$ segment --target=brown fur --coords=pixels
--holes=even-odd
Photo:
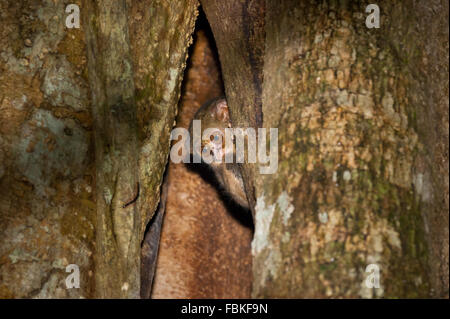
[[[232,198],[232,199],[245,208],[248,208],[248,203],[244,188],[244,185],[240,169],[239,164],[235,163],[225,163],[225,151],[221,156],[221,162],[212,162],[209,166],[214,172],[219,182],[223,188]],[[208,128],[217,128],[221,133],[224,138],[225,134],[225,128],[230,128],[231,124],[229,114],[227,103],[225,99],[221,97],[219,97],[204,104],[194,116],[194,120],[201,120],[202,131]],[[201,147],[202,151],[206,147],[214,148],[214,143],[211,139],[205,140],[202,139]],[[222,149],[225,150],[225,141],[222,137]],[[191,123],[190,131],[192,137],[192,125]],[[233,152],[235,152],[235,148],[233,146]]]

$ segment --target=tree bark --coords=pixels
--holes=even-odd
[[[1,1],[2,23],[0,30],[0,223],[0,298],[88,298],[94,296],[94,284],[92,276],[94,270],[95,208],[94,190],[95,172],[92,153],[93,147],[89,86],[86,76],[87,68],[83,25],[78,29],[66,29],[65,24],[65,3],[61,1]],[[65,280],[68,275],[65,267],[75,263],[80,269],[80,288],[67,289]],[[79,1],[72,2],[81,5]]]
[[[417,82],[414,69],[422,67],[419,62],[424,56],[414,38],[405,38],[405,34],[415,34],[414,26],[420,21],[421,12],[409,13],[411,7],[421,7],[414,2],[397,3],[381,2],[381,29],[368,29],[365,24],[365,4],[358,2],[338,2],[260,1],[242,1],[228,2],[203,0],[203,5],[216,39],[234,126],[278,128],[279,161],[277,174],[259,176],[256,166],[244,165],[248,197],[255,196],[255,233],[252,245],[253,261],[253,297],[428,297],[433,295],[429,270],[429,249],[424,218],[428,214],[424,204],[423,189],[416,189],[422,180],[416,168],[421,154],[426,153],[427,146],[420,135],[416,114],[421,107],[430,105],[420,100],[426,86]],[[381,288],[369,288],[365,283],[369,274],[364,271],[369,264],[376,264],[381,272]],[[447,24],[445,4],[438,7],[440,26]],[[435,204],[439,216],[449,216],[445,202]],[[448,66],[444,59],[448,54],[440,52],[438,65]],[[438,230],[440,239],[448,230],[448,222]],[[255,6],[265,19],[249,14]],[[252,25],[252,37],[245,33],[246,25]],[[445,106],[438,106],[439,114],[445,114]],[[437,188],[426,187],[427,191],[438,193]]]
[[[253,297],[448,297],[448,1],[380,1],[381,22],[379,30],[366,28],[366,2],[338,1],[201,0],[216,40],[232,120],[235,127],[278,128],[279,161],[277,174],[259,175],[258,165],[242,164],[246,190],[255,222],[253,245]],[[182,78],[197,12],[198,1],[75,0],[83,17],[80,29],[66,29],[65,1],[6,1],[1,1],[0,66],[0,298],[74,298],[105,297],[138,298],[140,290],[140,245],[147,225],[158,205],[161,181],[167,162],[170,132],[176,116]],[[67,289],[65,282],[68,264],[76,264],[80,270],[80,289]],[[370,263],[380,267],[381,288],[368,288],[366,268]],[[231,244],[233,237],[219,238],[211,227],[204,248]],[[227,296],[214,283],[197,296]],[[223,249],[237,259],[246,252],[246,246],[227,248]],[[210,225],[205,214],[192,237]],[[246,274],[248,262],[243,262],[239,272]],[[239,284],[234,284],[236,296],[242,296]],[[203,278],[192,277],[191,288]],[[221,255],[214,262],[225,266]],[[223,215],[228,228],[234,224]],[[206,265],[197,265],[198,275]],[[247,231],[235,230],[246,237]]]
[[[173,126],[183,73],[199,4],[196,0],[174,1],[71,1],[79,6],[82,18],[79,29],[66,27],[68,1],[30,1],[1,1],[2,20],[0,66],[1,71],[0,98],[0,210],[1,237],[0,242],[0,296],[12,298],[29,297],[57,298],[104,297],[138,298],[140,287],[140,247],[145,228],[158,204],[160,186],[168,155],[170,130]],[[75,263],[80,269],[80,289],[66,289],[66,267]],[[122,208],[137,196],[137,201]]]
[[[96,238],[97,252],[96,291],[99,297],[128,297],[135,298],[139,297],[140,267],[140,249],[141,235],[139,231],[141,218],[140,211],[136,205],[124,206],[137,192],[140,184],[137,172],[138,134],[133,71],[129,42],[126,1],[101,1],[96,3],[86,2],[88,11],[88,22],[87,33],[89,80],[92,91],[95,145],[96,173],[96,201],[97,207]]]
[[[87,35],[90,85],[93,91],[93,115],[95,124],[97,211],[97,251],[96,292],[99,297],[139,298],[140,294],[141,243],[143,239],[145,227],[150,220],[159,200],[159,189],[168,154],[170,130],[174,122],[181,81],[196,15],[197,1],[192,1],[154,3],[150,1],[134,2],[104,0],[94,4],[87,0],[88,13],[86,20],[89,27]],[[130,206],[123,206],[133,198],[138,200]],[[168,23],[174,20],[178,22],[173,25]],[[162,33],[167,36],[157,38]]]

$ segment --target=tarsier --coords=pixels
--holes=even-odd
[[[244,208],[249,208],[239,164],[235,163],[225,163],[225,156],[227,152],[235,152],[235,148],[228,150],[225,149],[225,128],[231,128],[231,124],[227,102],[224,97],[220,97],[207,102],[198,110],[193,119],[201,121],[202,131],[201,137],[207,128],[213,128],[218,129],[208,138],[202,138],[201,143],[201,148],[202,152],[210,152],[211,157],[215,160],[208,164],[213,171],[219,183],[232,198],[236,202]],[[190,131],[192,137],[192,123],[191,121]]]

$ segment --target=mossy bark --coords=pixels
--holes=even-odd
[[[99,297],[139,298],[140,294],[140,254],[143,232],[155,209],[159,199],[159,189],[168,154],[170,130],[174,122],[181,81],[196,14],[197,1],[153,3],[149,2],[105,1],[94,2],[86,1],[87,9],[85,19],[88,26],[86,35],[88,44],[89,78],[92,89],[96,164],[97,213],[96,292]],[[123,205],[137,196],[137,201],[128,207]]]
[[[35,0],[17,1],[0,1],[2,24],[0,31],[0,289],[0,298],[88,298],[94,296],[94,285],[92,275],[94,270],[95,234],[95,203],[94,194],[95,170],[92,153],[93,145],[89,85],[86,77],[87,69],[83,23],[79,29],[68,29],[65,25],[67,1]],[[80,272],[80,288],[68,289],[64,281],[67,277],[66,268],[69,264],[77,264]],[[81,6],[81,1],[70,1]]]
[[[139,297],[140,246],[145,228],[157,206],[162,175],[167,162],[170,131],[174,122],[183,73],[199,4],[196,0],[176,1],[76,1],[28,0],[24,1],[0,1],[2,17],[0,69],[0,210],[1,237],[0,252],[0,296],[9,298],[32,297],[44,298]],[[66,6],[73,3],[78,5],[82,17],[79,29],[66,27]],[[69,264],[76,264],[80,271],[80,289],[66,289],[65,280],[70,274],[64,271]],[[138,182],[140,187],[138,201],[125,208],[121,207],[136,195]]]
[[[448,1],[380,1],[381,29],[367,29],[365,23],[367,3],[340,1],[202,1],[216,39],[233,123],[240,127],[277,127],[279,131],[279,169],[275,175],[259,175],[257,166],[243,165],[246,188],[256,222],[253,250],[254,297],[409,297],[448,296]],[[0,296],[9,298],[26,297],[139,297],[139,247],[145,227],[157,206],[162,175],[167,161],[170,131],[174,121],[186,57],[197,12],[197,1],[76,1],[83,16],[81,29],[66,29],[65,1],[1,1],[2,18],[0,67],[0,209],[1,241],[0,250]],[[73,263],[80,266],[81,289],[64,289],[65,267]],[[381,267],[381,289],[367,289],[365,267],[373,262]],[[136,195],[138,181],[141,189],[137,203],[125,208],[120,207]]]
[[[206,0],[202,2],[216,38],[234,126],[259,126],[278,129],[279,161],[278,171],[271,175],[259,175],[256,166],[244,165],[246,185],[252,185],[256,203],[254,207],[255,233],[252,246],[253,260],[253,297],[428,297],[433,295],[430,284],[429,260],[423,195],[416,190],[420,179],[416,169],[418,159],[426,148],[417,127],[416,111],[426,103],[420,103],[423,86],[416,84],[414,70],[423,56],[413,38],[404,38],[405,34],[410,34],[420,19],[420,13],[409,14],[410,3],[380,2],[381,29],[370,29],[365,26],[367,4],[360,2],[331,1],[315,2],[284,1],[280,2],[237,1],[232,5]],[[246,36],[244,23],[259,25],[260,18],[249,16],[244,9],[257,4],[265,18],[262,28],[253,28],[253,37]],[[364,271],[369,264],[376,264],[380,271],[381,288],[370,288],[365,284],[369,274]],[[263,42],[264,51],[258,51],[258,59],[251,58],[250,48],[261,47]],[[258,106],[258,85],[261,85],[261,111]],[[263,70],[263,74],[252,78],[253,70]],[[448,224],[441,227],[441,233],[448,232]],[[257,86],[252,79],[260,79]]]

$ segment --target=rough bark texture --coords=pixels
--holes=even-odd
[[[448,159],[449,143],[449,38],[449,1],[434,1],[414,1],[396,14],[401,15],[411,15],[410,19],[400,24],[394,15],[391,21],[391,41],[396,47],[398,51],[410,57],[407,61],[409,71],[411,75],[411,87],[409,96],[416,107],[417,130],[422,146],[415,162],[414,174],[414,187],[420,198],[425,221],[425,225],[430,245],[430,266],[431,282],[433,289],[433,296],[449,298],[449,163]],[[399,44],[397,39],[403,39]]]
[[[233,124],[237,127],[275,127],[279,129],[279,169],[275,175],[259,175],[257,165],[243,164],[246,189],[256,224],[253,242],[253,297],[448,297],[448,222],[448,1],[380,1],[381,29],[368,29],[365,25],[367,3],[351,1],[202,0],[203,6],[216,40]],[[159,200],[159,189],[167,160],[170,131],[174,122],[185,63],[197,12],[197,1],[65,0],[1,0],[0,7],[2,26],[0,33],[0,298],[38,298],[139,297],[140,242]],[[248,297],[251,283],[249,249],[250,231],[230,216],[212,187],[182,165],[176,165],[169,174],[171,188],[154,297]],[[179,121],[185,128],[195,111],[207,98],[219,95],[218,72],[211,64],[208,46],[201,40],[193,53],[199,57],[189,75]],[[80,29],[65,28],[66,6],[70,3],[79,4],[83,18]],[[381,289],[367,289],[365,267],[373,262],[381,268]],[[75,264],[80,267],[81,289],[65,289],[66,265]],[[135,196],[139,185],[138,202],[125,208],[121,206]]]
[[[1,211],[0,270],[0,297],[139,297],[140,245],[145,227],[156,208],[159,198],[159,189],[169,150],[169,133],[174,121],[184,67],[197,13],[198,1],[71,1],[50,0],[46,1],[0,1],[2,19],[0,65],[1,72],[0,101],[0,207]],[[68,29],[65,25],[66,15],[65,8],[70,2],[79,5],[82,17],[80,29]],[[81,289],[65,289],[66,266],[73,263],[80,267]],[[138,202],[125,208],[120,207],[136,195],[138,181],[140,186]]]
[[[93,261],[95,234],[95,203],[94,190],[95,172],[93,152],[92,121],[90,110],[90,91],[86,75],[87,71],[83,24],[79,30],[65,28],[65,6],[69,3],[76,3],[80,5],[80,1],[0,1],[2,26],[0,30],[0,207],[0,298],[47,298],[51,297],[68,298],[91,297],[93,293]],[[66,289],[65,279],[69,274],[65,272],[67,264],[77,264],[80,269],[81,289]]]
[[[87,37],[89,48],[89,75],[93,96],[95,128],[97,179],[97,252],[96,292],[99,297],[125,297],[138,298],[140,294],[140,246],[145,228],[156,208],[161,180],[168,154],[170,130],[173,124],[185,62],[196,15],[197,1],[168,2],[156,3],[151,1],[135,2],[117,1],[100,1],[94,4],[88,1],[88,11],[87,22],[90,28]],[[139,197],[136,203],[124,209],[123,204],[133,198],[138,191]]]
[[[96,171],[96,205],[97,209],[96,238],[96,291],[99,297],[126,297],[137,298],[139,294],[140,280],[139,273],[140,259],[135,256],[140,256],[141,228],[141,216],[137,205],[132,205],[127,208],[122,206],[136,194],[139,180],[137,166],[138,143],[134,80],[129,41],[126,4],[124,0],[118,1],[101,1],[94,3],[87,1],[87,33],[89,80],[92,92],[92,111],[94,123]]]
[[[249,298],[251,286],[251,262],[250,245],[252,233],[248,223],[252,219],[249,213],[233,205],[228,198],[219,194],[212,174],[197,164],[188,165],[169,163],[168,178],[169,188],[155,280],[151,298]],[[190,122],[198,108],[209,99],[219,96],[223,93],[218,63],[203,29],[196,33],[196,38],[185,80],[185,87],[180,106],[180,113],[177,119],[177,127],[188,128]],[[247,225],[240,223],[247,220]]]
[[[448,172],[448,144],[438,134],[447,135],[448,121],[437,121],[438,117],[447,115],[448,82],[429,81],[438,66],[448,72],[448,40],[444,39],[448,31],[447,4],[435,2],[436,7],[426,14],[435,31],[424,31],[426,22],[420,21],[425,5],[414,1],[402,3],[381,2],[381,29],[368,29],[365,25],[365,3],[325,1],[318,3],[314,1],[265,1],[265,31],[255,28],[252,38],[246,37],[244,23],[258,25],[258,19],[235,8],[264,7],[256,1],[221,2],[204,0],[203,5],[216,39],[234,126],[260,126],[259,122],[251,120],[249,109],[262,116],[262,127],[279,129],[279,169],[275,175],[257,175],[255,169],[246,164],[246,185],[253,184],[256,198],[255,215],[255,234],[252,245],[253,259],[253,297],[435,297],[431,284],[445,294],[445,282],[448,278],[448,239],[443,240],[448,231],[448,180],[438,176],[441,171]],[[253,99],[259,93],[250,76],[261,64],[260,59],[250,59],[248,47],[260,47],[260,40],[250,44],[256,38],[265,42],[262,84],[262,114]],[[378,264],[381,270],[381,289],[368,289],[365,284],[367,264]],[[419,128],[418,114],[430,108],[436,113],[425,120],[428,128],[437,125],[437,134]],[[430,251],[427,242],[426,216],[444,222],[439,227],[435,220],[431,237],[435,247]],[[424,185],[424,175],[418,169],[421,159],[428,163],[422,170],[436,177],[432,184]],[[440,144],[430,148],[444,163],[435,165],[436,158],[426,155],[432,142]],[[439,274],[429,272],[430,252],[440,261],[431,265]],[[425,50],[427,33],[436,37],[430,49]],[[438,201],[433,203],[423,196],[429,192],[434,193]],[[428,74],[422,83],[416,71]],[[420,34],[420,41],[413,37]]]
[[[139,154],[139,174],[141,183],[142,199],[139,204],[140,210],[148,212],[142,215],[141,226],[141,236],[158,204],[162,178],[168,157],[170,132],[174,125],[188,53],[188,49],[191,44],[197,14],[198,0],[170,1],[147,1],[129,1],[130,38],[135,72],[136,97],[139,132],[140,149]]]

